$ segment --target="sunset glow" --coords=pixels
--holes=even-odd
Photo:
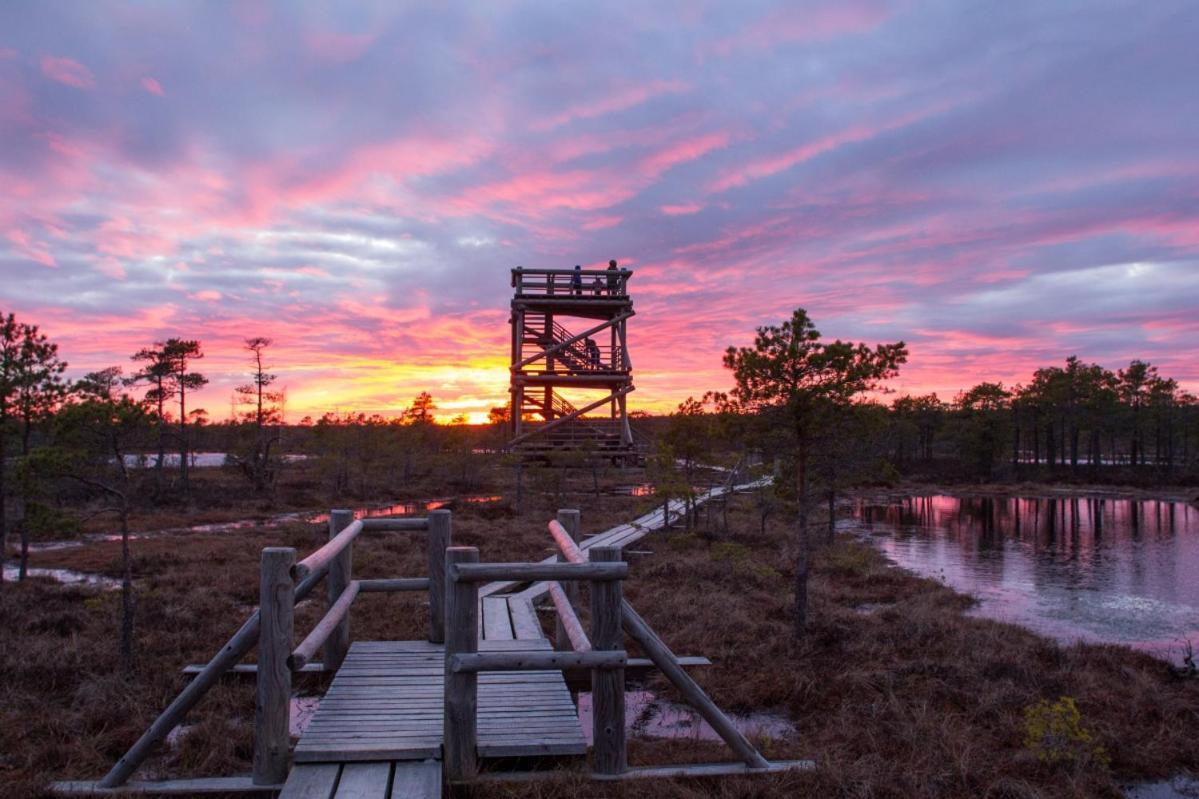
[[[980,380],[1015,382],[1072,354],[1114,368],[1144,358],[1191,390],[1199,390],[1199,149],[1199,13],[1187,2],[1065,4],[854,3],[475,7],[471,10],[379,4],[371,10],[261,2],[221,4],[7,3],[0,6],[0,308],[41,326],[59,345],[73,375],[128,361],[135,350],[173,335],[201,339],[207,357],[196,366],[212,380],[199,399],[212,418],[223,418],[248,365],[240,340],[257,334],[275,339],[268,358],[286,391],[288,420],[335,410],[393,415],[428,390],[443,421],[461,413],[475,423],[507,399],[509,269],[603,265],[611,257],[635,272],[629,286],[638,314],[628,324],[636,386],[629,408],[664,413],[688,396],[730,386],[720,353],[804,306],[826,336],[871,342],[907,340],[911,355],[894,388],[950,396]]]

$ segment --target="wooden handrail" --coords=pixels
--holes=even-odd
[[[685,700],[694,707],[725,742],[752,768],[766,768],[768,763],[688,674],[684,670],[678,658],[627,601],[621,598],[621,624],[625,633],[637,643],[654,664],[679,690]],[[556,519],[548,522],[548,529],[564,557],[573,564],[588,562],[587,557],[562,524]]]
[[[563,268],[555,269],[516,267],[511,271],[524,275],[572,275],[577,272],[572,268]],[[579,274],[586,276],[629,276],[633,275],[633,270],[622,268],[615,270],[602,268],[600,269],[580,269]]]
[[[677,688],[685,701],[695,709],[713,729],[745,762],[750,769],[765,769],[770,765],[695,681],[685,671],[674,654],[626,600],[622,600],[621,616],[624,632],[637,643],[654,664]]]
[[[548,524],[548,528],[564,557],[572,564],[587,563],[587,558],[569,533],[558,520],[551,520]]]
[[[429,589],[432,581],[428,578],[389,578],[387,579],[371,579],[355,580],[360,593],[417,591]]]
[[[569,640],[573,650],[577,652],[591,652],[592,646],[584,630],[583,626],[561,584],[557,581],[548,583],[549,592],[556,608],[561,625]]]
[[[580,652],[547,652],[543,651],[466,653],[454,654],[449,659],[449,670],[454,673],[493,671],[558,671],[569,668],[610,669],[622,668],[628,663],[627,653],[622,650]]]
[[[425,517],[375,517],[360,520],[365,531],[424,531],[429,529],[429,519]]]
[[[623,562],[605,563],[562,564],[558,563],[474,563],[452,564],[447,571],[448,580],[459,582],[476,582],[510,581],[525,582],[573,580],[583,580],[601,582],[627,579],[628,573],[628,564]]]
[[[292,571],[293,579],[300,580],[311,574],[318,574],[322,576],[326,573],[332,561],[363,531],[364,527],[362,520],[355,520],[336,535],[323,546],[295,565]]]
[[[220,677],[240,661],[258,643],[261,623],[261,612],[256,609],[237,631],[151,724],[143,734],[115,764],[97,786],[103,788],[114,788],[124,784],[153,750],[199,701]],[[294,599],[296,603],[306,598],[324,577],[323,573],[308,574],[295,586]]]
[[[299,671],[314,658],[317,651],[346,617],[360,589],[359,580],[351,582],[309,634],[295,649],[288,658],[288,665],[292,671]]]

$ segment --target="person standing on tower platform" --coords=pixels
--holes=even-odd
[[[580,296],[582,293],[582,284],[581,265],[575,265],[571,280],[572,293],[576,296]]]
[[[610,296],[616,296],[619,288],[619,280],[617,262],[614,258],[608,262],[608,275],[607,280],[608,292]]]

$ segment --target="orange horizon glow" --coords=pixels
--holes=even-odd
[[[434,395],[438,417],[479,419],[508,400],[510,268],[600,266],[613,257],[634,272],[630,287],[637,313],[627,326],[636,387],[629,408],[663,415],[688,397],[732,387],[720,355],[803,306],[827,339],[908,343],[910,360],[890,386],[897,393],[953,395],[985,380],[1016,384],[1072,355],[1114,370],[1140,358],[1199,393],[1199,115],[1189,77],[1199,66],[1179,0],[1135,10],[1107,6],[1075,19],[1068,47],[1052,37],[1063,28],[1056,8],[992,4],[972,15],[945,5],[848,0],[703,8],[639,7],[633,36],[628,12],[604,3],[579,6],[568,15],[526,7],[311,6],[304,4],[136,4],[99,0],[81,4],[0,3],[0,310],[39,325],[60,347],[71,377],[129,361],[130,353],[170,337],[200,339],[207,356],[195,366],[212,381],[194,399],[214,419],[228,418],[234,388],[248,378],[243,338],[266,335],[289,421],[339,411],[399,415],[422,390]]]

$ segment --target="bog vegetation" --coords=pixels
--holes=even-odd
[[[1072,356],[1014,386],[983,382],[952,397],[896,396],[886,388],[909,356],[903,342],[873,345],[825,340],[802,308],[779,325],[761,327],[753,345],[725,352],[730,384],[685,401],[669,417],[634,416],[655,443],[642,474],[654,495],[616,500],[604,493],[627,476],[585,453],[565,453],[524,465],[502,454],[507,408],[493,408],[490,425],[435,424],[436,398],[422,392],[396,417],[334,412],[285,424],[286,393],[271,370],[271,339],[245,339],[246,381],[234,391],[229,418],[215,422],[192,398],[205,383],[202,342],[178,337],[151,343],[120,364],[68,380],[59,348],[33,325],[0,314],[0,533],[21,581],[27,576],[31,543],[115,528],[118,540],[39,557],[39,564],[99,570],[122,581],[113,602],[40,587],[3,602],[44,602],[23,631],[48,659],[61,633],[96,643],[104,626],[91,610],[116,611],[117,645],[96,663],[118,677],[54,672],[52,683],[78,704],[55,709],[88,729],[103,727],[102,709],[118,701],[136,707],[129,727],[152,710],[129,700],[132,684],[163,693],[162,658],[180,649],[201,660],[203,640],[169,628],[173,612],[225,620],[229,608],[199,607],[170,584],[197,564],[157,543],[131,541],[133,531],[364,502],[475,493],[505,497],[497,510],[475,511],[462,542],[498,546],[482,529],[503,529],[501,560],[537,557],[544,545],[538,525],[519,521],[567,504],[591,507],[598,522],[626,520],[649,503],[682,497],[690,508],[669,544],[673,557],[648,561],[656,585],[667,586],[676,599],[660,607],[664,624],[701,655],[735,651],[746,663],[793,662],[796,669],[770,680],[723,667],[711,679],[718,698],[743,708],[785,708],[806,733],[805,757],[814,745],[839,777],[800,777],[773,790],[816,786],[848,795],[888,795],[883,783],[907,786],[901,795],[938,795],[944,786],[1022,796],[1062,779],[1106,793],[1113,769],[1147,775],[1198,763],[1167,726],[1197,719],[1195,692],[1158,678],[1144,657],[1101,648],[1063,650],[1022,632],[961,617],[962,598],[886,567],[870,549],[833,540],[836,498],[855,486],[907,479],[929,481],[1045,480],[1199,485],[1199,400],[1142,360],[1112,371]],[[715,465],[776,479],[719,511],[694,507],[696,489]],[[245,604],[263,533],[252,533],[231,542],[189,537],[189,547],[221,552],[230,571],[252,575],[215,592]],[[202,743],[234,766],[245,757],[244,730],[227,737],[231,702],[174,758],[199,772]],[[26,776],[78,759],[95,764],[127,744],[124,725],[86,753],[27,754]],[[891,739],[863,752],[862,726],[884,723],[940,746],[942,766],[934,769],[919,748]],[[6,666],[22,680],[20,700],[34,706],[49,666],[36,660]],[[1127,676],[1146,724],[1112,709]],[[222,468],[197,471],[192,465],[199,452],[225,452]],[[313,534],[299,523],[281,534],[306,547]],[[854,607],[879,602],[896,608],[863,617]],[[968,741],[981,724],[989,756]],[[54,753],[53,733],[44,731],[39,743]],[[1155,753],[1134,742],[1138,735],[1160,747]],[[987,707],[967,710],[981,695]]]

